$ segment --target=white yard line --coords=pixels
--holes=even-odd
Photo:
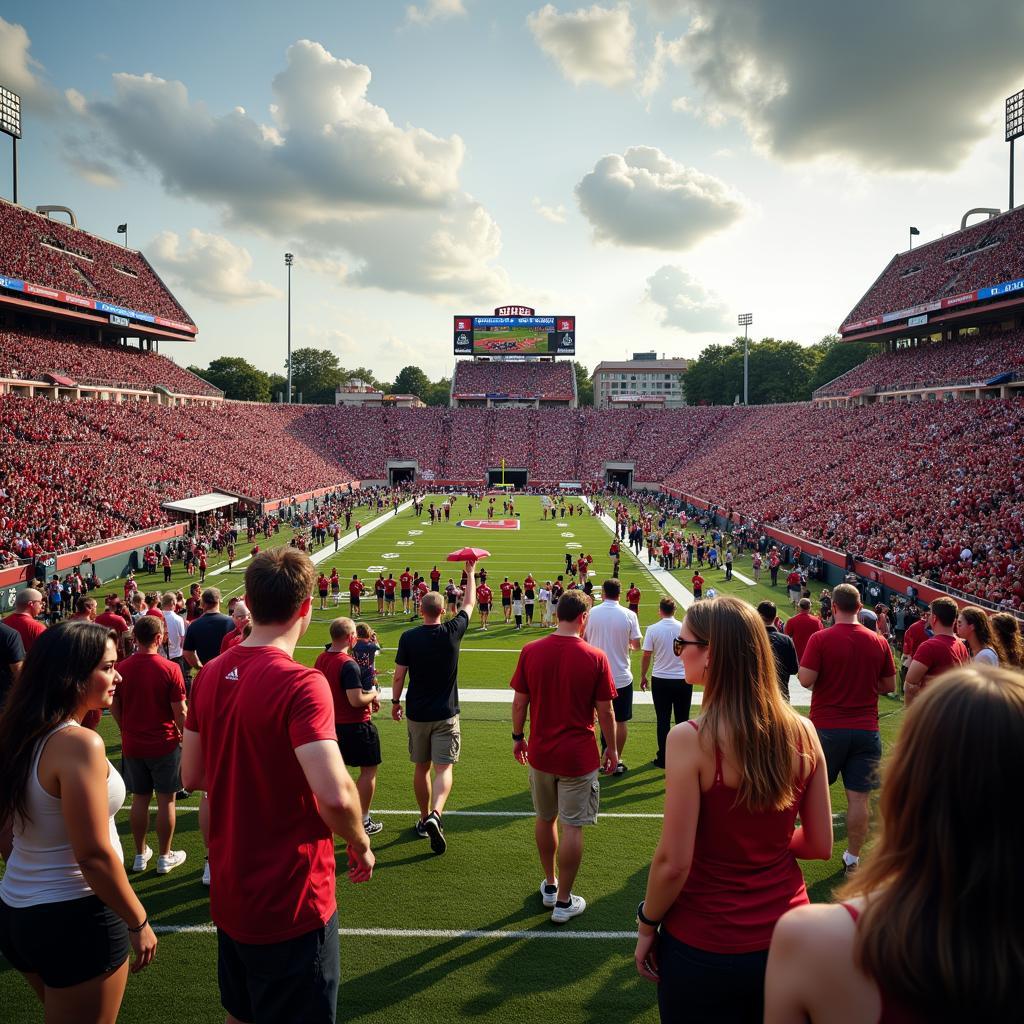
[[[545,929],[522,931],[498,929],[490,930],[480,930],[357,928],[339,928],[339,937],[352,937],[460,940],[492,940],[496,941],[546,939],[567,940],[598,940],[635,941],[637,934],[635,929],[631,931],[588,931]],[[214,924],[190,925],[163,925],[155,924],[152,929],[158,934],[173,934],[212,935],[217,933]]]

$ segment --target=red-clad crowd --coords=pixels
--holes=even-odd
[[[925,302],[967,293],[976,289],[1024,277],[1024,208],[1019,208],[896,256],[846,318],[844,324],[858,322],[874,316],[909,308]]]
[[[220,396],[222,392],[191,372],[178,366],[168,357],[127,346],[89,342],[69,333],[53,335],[8,330],[0,332],[0,376],[17,377],[26,380],[42,380],[45,373],[66,377],[79,384],[108,384],[121,387],[150,389],[161,385],[177,395]]]
[[[481,397],[489,394],[503,394],[511,397],[536,398],[549,401],[571,401],[575,396],[573,364],[568,361],[509,363],[501,362],[479,362],[475,361],[457,361],[452,390],[454,397],[471,396]]]
[[[979,383],[1003,373],[1024,371],[1024,330],[1015,330],[984,337],[969,334],[953,341],[934,343],[925,342],[921,347],[901,349],[873,357],[814,391],[815,397],[848,395],[855,389],[873,386],[879,391],[905,387],[917,387],[944,384],[966,384]]]
[[[194,323],[165,286],[142,254],[5,201],[0,201],[0,273],[35,284],[113,303],[190,324]]]

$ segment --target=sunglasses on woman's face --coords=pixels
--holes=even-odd
[[[673,653],[678,656],[682,654],[684,648],[691,645],[705,647],[708,645],[706,641],[698,640],[686,640],[681,637],[677,637],[673,639]]]

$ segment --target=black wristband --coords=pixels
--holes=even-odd
[[[513,741],[518,742],[522,741],[525,737],[525,733],[517,733],[513,732],[511,735]]]
[[[641,901],[637,907],[636,916],[638,923],[651,927],[658,928],[662,922],[652,920],[647,917],[644,912],[645,901]]]
[[[136,927],[132,927],[128,926],[127,929],[128,933],[136,934],[140,933],[148,924],[148,915],[140,925]]]
[[[400,705],[401,703],[401,699],[398,699],[392,698],[392,702],[391,700],[392,705]]]

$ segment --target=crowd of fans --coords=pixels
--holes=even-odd
[[[88,342],[70,333],[44,334],[27,331],[1,330],[0,335],[0,376],[17,377],[27,380],[41,380],[43,374],[57,374],[81,384],[150,389],[157,386],[165,387],[174,394],[206,396],[220,396],[222,392],[165,356],[126,346]]]
[[[849,395],[855,389],[873,386],[879,391],[921,386],[979,383],[1005,372],[1024,373],[1024,328],[988,336],[966,335],[955,340],[936,343],[925,342],[918,348],[905,348],[873,357],[814,391],[814,397]]]
[[[573,364],[568,361],[511,363],[467,361],[456,362],[452,391],[456,398],[465,395],[503,394],[550,401],[571,401],[575,396]]]
[[[853,323],[886,313],[909,308],[923,303],[972,291],[978,288],[1024,277],[1024,208],[1018,208],[999,217],[978,223],[966,229],[896,256],[849,314],[844,323]]]
[[[0,201],[0,273],[36,284],[124,306],[191,325],[193,321],[165,286],[142,254],[5,201]]]

